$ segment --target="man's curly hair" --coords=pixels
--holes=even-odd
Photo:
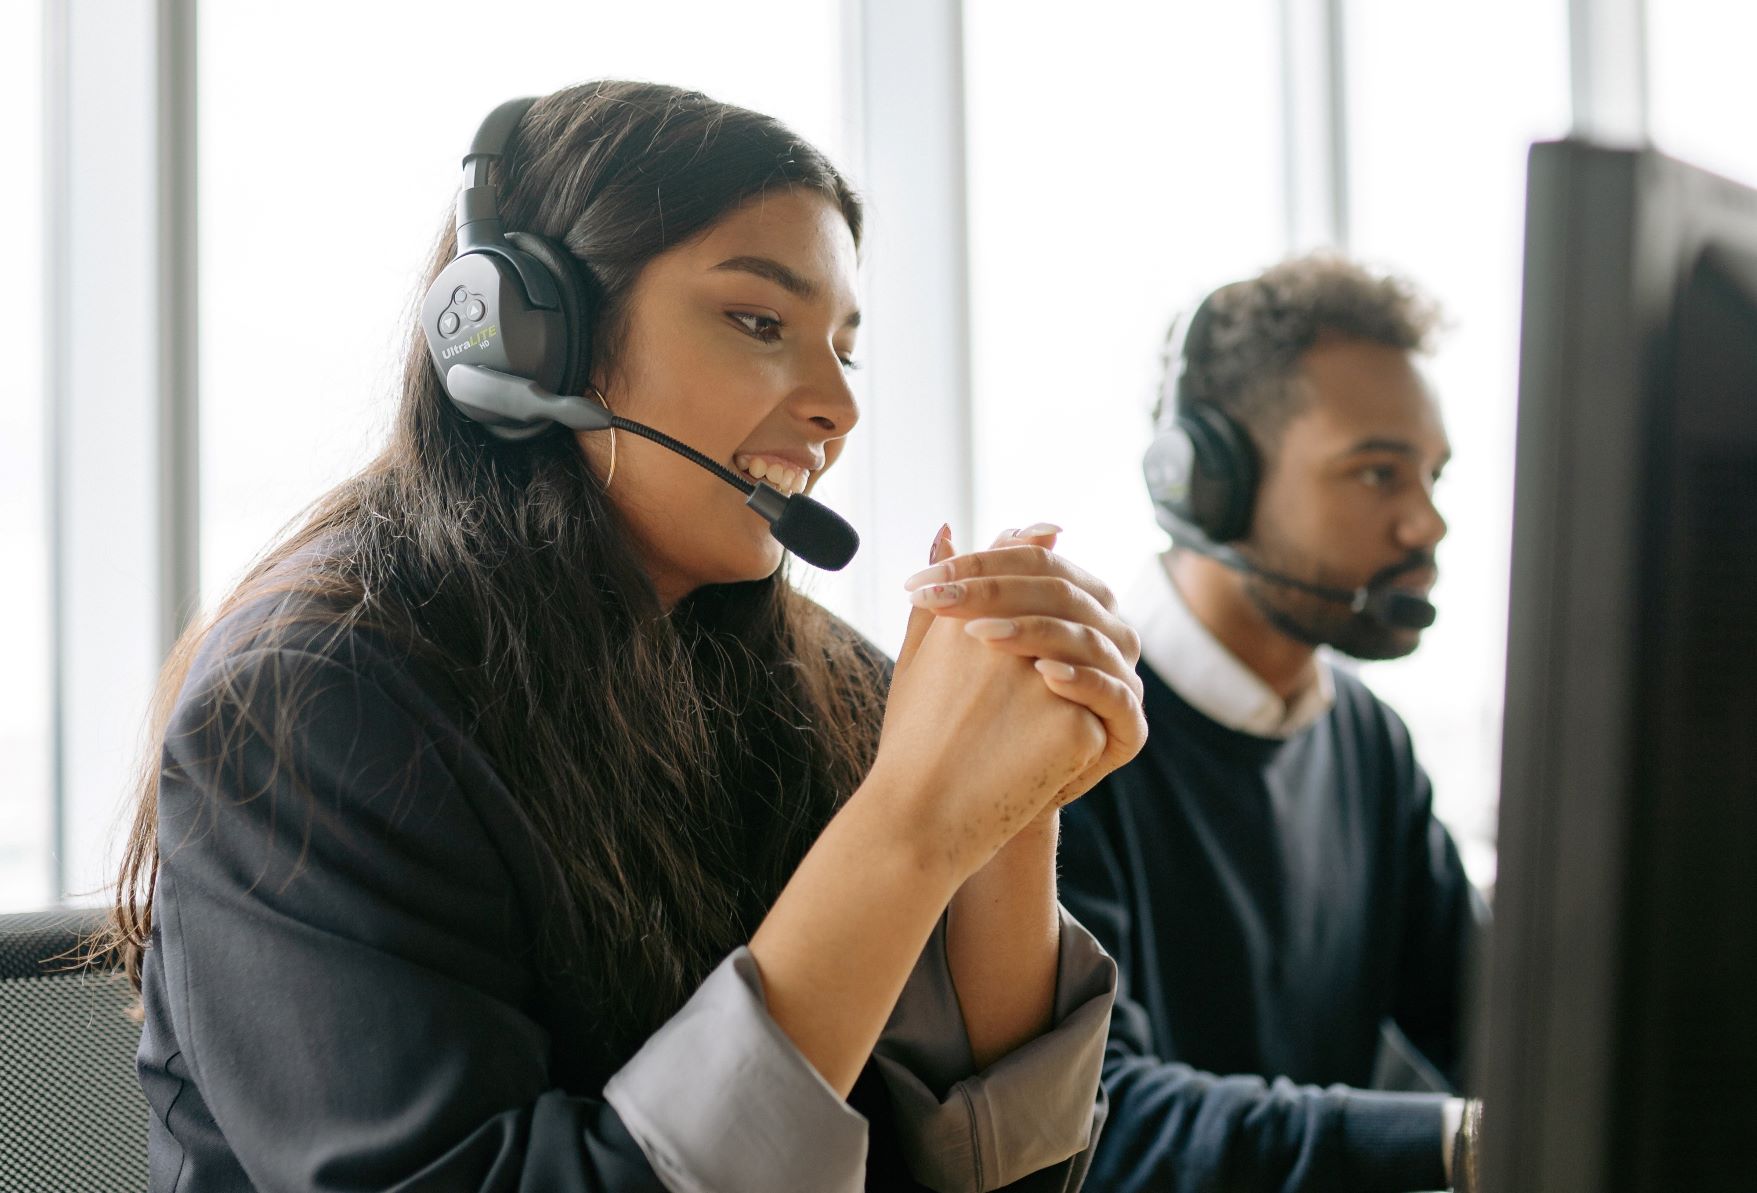
[[[1273,448],[1287,422],[1301,409],[1307,393],[1296,381],[1301,356],[1323,338],[1364,340],[1411,352],[1426,352],[1440,319],[1436,305],[1407,280],[1373,271],[1338,254],[1325,252],[1295,258],[1273,266],[1256,277],[1224,286],[1209,297],[1200,342],[1185,344],[1187,400],[1219,406],[1248,429],[1260,452]],[[1180,366],[1169,354],[1178,329],[1174,327],[1164,364],[1168,375]],[[1154,410],[1156,421],[1166,414],[1160,407],[1171,396],[1166,393]]]

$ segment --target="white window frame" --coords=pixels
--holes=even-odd
[[[96,0],[60,0],[46,5],[47,293],[45,396],[49,409],[52,626],[53,897],[95,898],[109,882],[140,749],[145,711],[160,664],[194,606],[196,570],[195,215],[194,0],[117,5]]]
[[[856,176],[870,199],[863,253],[863,337],[870,401],[847,451],[856,456],[864,486],[847,512],[863,532],[862,563],[868,576],[902,578],[926,565],[926,551],[941,521],[950,523],[955,543],[974,542],[975,479],[973,472],[963,33],[963,5],[942,0],[844,0],[846,107],[850,123],[848,142]],[[877,580],[855,591],[851,614],[889,650],[900,640],[907,607],[897,594]]]

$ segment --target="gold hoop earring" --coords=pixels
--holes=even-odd
[[[607,491],[612,481],[616,470],[617,456],[617,430],[613,425],[610,429],[610,462],[603,482]],[[607,411],[611,410],[607,401],[597,387],[593,386],[589,391],[594,397]]]

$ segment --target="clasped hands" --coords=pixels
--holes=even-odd
[[[1115,598],[1106,585],[1053,551],[1059,527],[1041,524],[1002,535],[986,550],[956,555],[946,529],[935,538],[928,567],[905,584],[914,608],[899,655],[879,751],[880,759],[906,757],[926,789],[939,793],[946,807],[935,818],[952,839],[952,848],[977,866],[1024,824],[1080,796],[1139,751],[1146,737],[1141,684],[1134,667],[1139,655],[1139,638],[1117,615]]]

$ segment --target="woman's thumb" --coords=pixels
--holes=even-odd
[[[931,610],[915,606],[909,619],[903,643],[897,656],[896,669],[899,673],[907,666],[919,647],[934,619]],[[928,562],[931,567],[954,554],[949,524],[943,524],[931,543]]]

